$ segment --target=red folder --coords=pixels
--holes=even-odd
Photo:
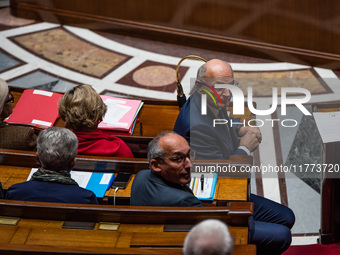
[[[6,121],[9,123],[15,124],[28,125],[41,128],[47,128],[53,126],[58,117],[58,99],[63,96],[61,94],[48,91],[32,89],[26,89],[21,96],[14,109],[12,114],[10,116]]]

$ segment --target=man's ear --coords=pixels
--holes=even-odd
[[[150,164],[151,167],[153,171],[160,174],[161,170],[159,161],[155,159],[151,159]]]

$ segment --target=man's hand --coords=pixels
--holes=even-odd
[[[258,138],[257,139],[258,134],[262,134],[258,132],[260,131],[258,130],[257,132],[256,128],[253,132],[252,128],[246,132],[245,133],[241,138],[240,141],[240,146],[245,146],[251,152],[252,152],[258,147],[260,142]]]
[[[257,127],[253,127],[248,126],[244,127],[241,127],[239,130],[238,135],[241,139],[244,135],[245,136],[246,133],[250,131],[251,132],[255,134],[256,138],[257,138],[259,143],[261,143],[262,139],[262,137],[260,129]]]

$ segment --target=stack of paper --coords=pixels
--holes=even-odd
[[[131,135],[133,131],[137,118],[139,112],[143,104],[142,100],[135,100],[122,98],[118,98],[109,96],[105,96],[101,95],[102,98],[108,109],[104,117],[102,122],[99,124],[98,128],[104,130],[114,131],[114,134]]]
[[[40,128],[47,128],[52,126],[58,117],[58,105],[57,105],[59,98],[63,96],[61,94],[47,91],[32,89],[26,89],[22,94],[13,111],[13,112],[6,121],[9,123],[15,124],[28,125]]]
[[[205,174],[197,173],[192,173],[191,176],[191,181],[189,185],[190,188],[193,192],[196,197],[200,200],[213,200],[214,198],[216,187],[217,181],[217,177],[218,177],[217,173],[203,173]]]
[[[78,184],[81,187],[92,191],[96,196],[101,198],[105,196],[106,191],[110,188],[115,176],[113,173],[103,173],[95,172],[75,171],[71,171],[71,178],[75,180]],[[27,181],[29,181],[34,173],[39,169],[37,168],[32,168],[30,173],[27,179]]]

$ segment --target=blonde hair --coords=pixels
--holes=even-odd
[[[107,110],[107,108],[105,104],[99,95],[91,86],[87,85],[79,85],[71,90],[66,92],[61,99],[59,103],[59,114],[62,119],[66,122],[66,127],[72,129],[76,131],[84,127],[92,127],[96,125],[101,121]]]
[[[2,113],[5,102],[8,97],[9,89],[8,90],[8,85],[5,80],[4,80],[0,78],[0,114]]]

